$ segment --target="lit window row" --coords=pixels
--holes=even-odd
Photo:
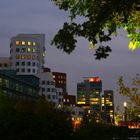
[[[66,77],[61,75],[61,77],[59,74],[58,79],[66,79]]]
[[[26,41],[18,41],[18,40],[15,42],[16,46],[21,46],[19,45],[26,46],[24,45],[32,46],[36,46],[36,42]]]
[[[95,101],[99,101],[99,98],[90,98],[90,100]]]
[[[69,99],[63,99],[63,102],[69,102]]]
[[[77,104],[86,104],[86,102],[82,102],[78,101]]]
[[[30,60],[30,59],[34,60],[38,59],[37,56],[33,55],[16,55],[16,59],[26,59]]]
[[[99,102],[90,102],[90,104],[95,105],[99,104]]]
[[[58,83],[62,83],[61,84],[65,83],[65,81],[58,81]]]
[[[27,47],[29,48],[16,48],[16,52],[20,52],[25,53],[25,52],[32,53],[30,52],[35,53],[36,51],[36,49],[35,48],[31,48]]]

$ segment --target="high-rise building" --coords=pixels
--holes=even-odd
[[[102,90],[102,82],[100,78],[101,77],[88,77],[84,79],[84,82],[78,83],[77,86],[77,104],[80,105],[86,106],[87,105],[91,107],[91,109],[95,111],[95,112],[99,112],[101,109],[101,105],[100,94]]]
[[[113,90],[104,90],[104,94],[102,96],[102,112],[104,115],[103,114],[103,119],[108,123],[114,123],[114,99]]]
[[[11,38],[10,49],[10,54],[11,68],[16,70],[17,74],[23,75],[29,75],[33,74],[34,75],[41,72],[42,69],[44,64],[45,46],[45,35],[43,34],[19,34],[16,36]]]

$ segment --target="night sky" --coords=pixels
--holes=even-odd
[[[103,84],[103,90],[108,89],[113,89],[115,94],[115,104],[119,104],[121,98],[117,94],[118,85],[117,84],[118,77],[122,75],[127,82],[131,81],[131,80],[140,70],[140,64],[139,60],[140,56],[140,48],[132,52],[128,48],[129,41],[125,32],[120,29],[117,37],[113,37],[112,41],[108,44],[112,47],[112,52],[108,58],[100,61],[94,59],[94,54],[93,56],[94,51],[89,50],[89,42],[82,38],[78,39],[77,47],[73,53],[69,55],[55,48],[55,46],[51,46],[50,43],[54,36],[57,32],[62,26],[65,21],[70,21],[68,14],[63,11],[59,10],[50,0],[0,0],[0,46],[1,50],[0,53],[0,57],[9,56],[9,46],[11,37],[21,33],[28,33],[26,34],[35,33],[44,33],[46,36],[46,51],[47,55],[45,58],[45,66],[50,67],[52,71],[55,71],[67,73],[68,85],[67,87],[69,94],[76,94],[76,86],[77,82],[83,81],[83,77],[93,76],[97,76],[101,77]]]

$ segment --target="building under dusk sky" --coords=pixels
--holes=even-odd
[[[112,41],[108,43],[112,48],[112,52],[109,57],[105,60],[98,61],[94,59],[94,50],[89,50],[89,42],[83,38],[79,38],[78,46],[72,54],[68,55],[61,51],[50,45],[51,41],[58,30],[62,26],[65,21],[69,21],[67,13],[58,9],[52,2],[48,0],[46,1],[42,0],[38,1],[30,0],[26,3],[25,0],[19,0],[21,1],[15,0],[10,1],[8,0],[0,0],[0,18],[2,19],[0,25],[0,57],[9,57],[10,48],[9,46],[11,37],[16,35],[20,33],[32,34],[41,33],[45,34],[45,40],[47,56],[45,58],[45,66],[50,67],[54,71],[62,72],[67,73],[67,77],[68,85],[67,83],[68,93],[72,94],[76,94],[76,86],[78,82],[82,81],[82,76],[97,76],[101,77],[103,85],[103,89],[114,89],[114,99],[115,103],[120,103],[120,97],[116,92],[118,87],[117,83],[118,77],[122,75],[126,81],[130,80],[139,72],[140,68],[139,62],[139,58],[140,48],[133,52],[128,49],[128,45],[129,41],[125,32],[121,28],[117,37],[113,37]],[[81,18],[77,19],[80,23]]]

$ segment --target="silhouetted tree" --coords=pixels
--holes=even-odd
[[[71,21],[69,22],[65,22],[62,29],[60,29],[53,39],[52,44],[54,44],[58,49],[62,49],[65,52],[69,54],[75,49],[77,41],[77,37],[83,37],[87,39],[90,43],[90,48],[95,48],[95,59],[99,60],[103,58],[107,58],[107,57],[111,51],[111,50],[110,46],[106,45],[104,42],[110,41],[112,36],[113,35],[117,35],[117,29],[122,28],[126,30],[128,34],[128,38],[130,38],[130,42],[129,47],[132,50],[134,50],[138,47],[140,47],[140,34],[139,36],[140,22],[139,18],[140,14],[140,1],[138,0],[50,0],[52,1],[62,10],[68,11]],[[74,19],[77,19],[77,17],[81,17],[83,19],[79,21]],[[99,43],[99,46],[97,46],[97,43]]]

